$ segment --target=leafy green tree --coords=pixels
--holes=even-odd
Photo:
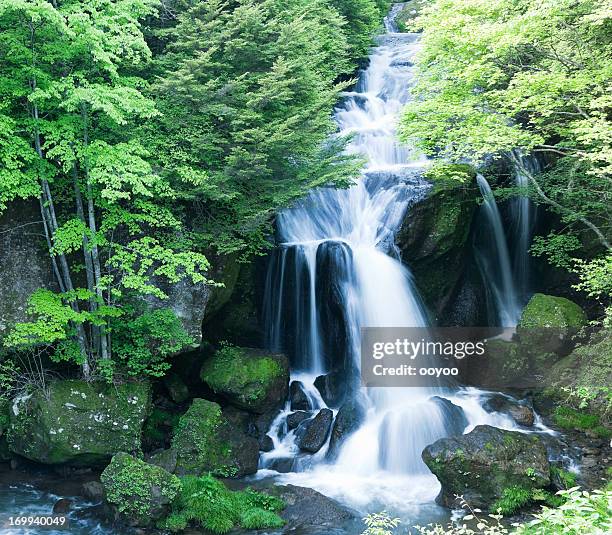
[[[468,160],[480,165],[497,156],[507,156],[529,179],[529,196],[560,215],[566,233],[575,234],[585,243],[596,241],[601,249],[610,251],[612,187],[612,130],[610,126],[612,58],[612,23],[610,1],[580,0],[431,0],[414,23],[423,30],[423,49],[418,61],[419,74],[414,101],[407,106],[402,123],[402,138],[417,143],[426,153],[438,155],[442,161],[458,162]],[[518,148],[524,152],[543,155],[548,163],[544,173],[534,177],[513,152]],[[558,239],[550,241],[548,251],[558,256]],[[540,252],[545,245],[545,241],[538,244]]]
[[[155,276],[173,283],[186,275],[201,283],[208,265],[205,257],[191,249],[189,239],[179,239],[184,225],[172,208],[176,195],[169,183],[153,169],[135,125],[153,119],[159,114],[152,99],[144,94],[147,83],[133,73],[152,59],[139,22],[156,11],[156,0],[54,0],[0,0],[0,135],[2,139],[0,179],[0,209],[16,198],[38,197],[45,234],[58,291],[42,290],[34,295],[29,306],[35,320],[28,325],[17,326],[10,340],[16,345],[61,342],[65,354],[82,365],[84,376],[89,376],[94,359],[111,359],[111,335],[109,321],[123,312],[116,305],[127,293],[166,296],[152,281]],[[69,352],[65,341],[75,342]]]
[[[349,70],[345,23],[341,16],[324,2],[316,0],[243,0],[231,3],[219,0],[196,3],[178,16],[176,27],[158,33],[167,43],[164,54],[158,58],[158,67],[164,74],[155,88],[163,118],[150,129],[150,142],[165,177],[181,191],[185,200],[195,202],[199,212],[197,221],[201,239],[223,253],[238,250],[252,252],[262,246],[275,210],[303,195],[313,187],[346,183],[357,171],[356,161],[341,154],[343,140],[329,139],[335,128],[330,112],[345,84],[335,84],[338,74]]]

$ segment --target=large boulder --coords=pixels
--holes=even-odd
[[[176,452],[176,474],[200,475],[208,473],[224,477],[239,477],[257,472],[259,444],[256,438],[246,435],[233,425],[223,414],[221,408],[218,404],[196,397],[188,410],[179,421],[171,446]]]
[[[426,448],[422,454],[423,460],[440,481],[442,488],[438,500],[446,506],[453,507],[457,505],[455,496],[461,495],[473,507],[488,508],[503,495],[505,488],[518,487],[528,490],[548,487],[550,483],[550,468],[545,447],[541,439],[536,435],[503,430],[489,426],[477,426],[474,430],[465,435],[441,439]]]
[[[288,392],[289,376],[288,361],[284,355],[270,353],[262,350],[230,346],[226,346],[218,351],[204,362],[201,371],[201,379],[218,395],[236,407],[260,414],[280,409],[286,400]]]
[[[74,380],[56,380],[48,384],[45,391],[39,390],[32,394],[17,398],[12,402],[8,435],[9,448],[12,452],[37,462],[48,464],[68,463],[79,464],[103,464],[118,452],[139,452],[141,447],[141,436],[143,424],[150,410],[151,392],[149,383],[135,382],[118,385],[110,385]]]
[[[465,270],[467,243],[471,224],[477,207],[478,191],[475,185],[475,171],[468,166],[459,166],[449,170],[449,174],[461,175],[465,180],[461,181],[450,176],[437,178],[427,196],[422,200],[409,208],[402,224],[396,236],[396,242],[401,252],[403,261],[410,267],[420,293],[428,307],[439,318],[447,307]]]
[[[300,424],[296,431],[296,443],[301,450],[311,453],[317,453],[325,443],[329,434],[333,420],[333,413],[330,409],[324,408],[319,411],[315,417]]]
[[[532,363],[535,369],[544,369],[551,364],[550,359],[557,358],[549,354],[559,353],[569,346],[572,336],[587,324],[587,317],[579,305],[565,298],[536,293],[530,300],[523,310],[517,329],[521,344],[529,348],[532,355]]]
[[[170,510],[171,505],[180,492],[181,484],[179,478],[158,466],[148,464],[125,453],[119,453],[112,458],[111,462],[102,473],[100,478],[107,501],[118,512],[121,519],[129,525],[143,527],[153,527],[156,521],[166,517]]]
[[[312,409],[308,395],[302,382],[296,380],[291,382],[289,392],[289,397],[291,410],[298,411],[307,411]]]
[[[366,401],[360,394],[344,403],[340,408],[334,422],[331,434],[329,448],[326,457],[332,461],[338,456],[341,446],[347,438],[357,430],[361,426],[365,419],[366,415]]]

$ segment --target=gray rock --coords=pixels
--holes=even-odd
[[[502,394],[495,394],[488,399],[483,405],[483,408],[488,412],[496,412],[508,414],[519,425],[530,427],[534,424],[535,419],[535,415],[532,409],[528,406]]]
[[[324,444],[328,436],[332,425],[333,417],[333,412],[329,409],[325,408],[320,410],[314,418],[304,422],[297,428],[296,435],[296,444],[303,450],[312,453],[319,451]]]
[[[289,391],[290,403],[291,409],[295,411],[307,411],[312,409],[307,395],[303,383],[300,381],[292,381],[290,385],[290,393]]]
[[[259,442],[260,446],[260,451],[267,452],[272,451],[274,448],[273,440],[270,436],[266,434],[261,438]]]
[[[365,419],[366,411],[364,401],[360,395],[343,404],[339,410],[334,423],[330,440],[330,445],[326,457],[331,460],[336,458],[343,442],[353,433],[359,428]]]
[[[93,502],[100,502],[104,500],[104,487],[100,482],[96,481],[89,481],[82,484],[82,492],[85,497],[89,500]]]
[[[468,424],[467,419],[462,408],[454,404],[447,399],[437,396],[435,396],[430,399],[438,405],[442,413],[445,422],[445,426],[449,436],[462,435]]]
[[[176,470],[177,460],[177,454],[175,450],[171,448],[165,450],[161,450],[154,453],[147,459],[147,462],[154,465],[164,469],[168,472],[172,473]]]
[[[326,404],[331,407],[337,407],[344,399],[347,393],[346,377],[342,373],[334,372],[317,377],[314,382],[315,387],[317,388]]]
[[[304,411],[299,410],[288,415],[286,420],[288,429],[291,430],[296,428],[303,422],[311,417],[311,413]]]
[[[550,485],[550,468],[546,448],[538,435],[503,430],[489,426],[478,426],[466,435],[441,439],[426,448],[422,454],[423,460],[440,481],[442,489],[437,501],[449,507],[456,507],[455,496],[461,494],[472,507],[488,508],[501,497],[505,488],[518,486],[528,489],[545,488]]]

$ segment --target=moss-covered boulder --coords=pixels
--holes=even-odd
[[[547,488],[550,484],[550,468],[545,447],[539,436],[503,430],[489,426],[478,426],[468,434],[438,440],[423,451],[422,458],[439,480],[442,486],[439,501],[446,506],[455,507],[455,495],[462,495],[472,507],[489,508],[503,496],[506,489],[514,487],[529,490]]]
[[[463,182],[449,177],[440,177],[435,180],[431,189],[426,197],[409,208],[396,237],[396,242],[402,254],[402,260],[411,268],[417,286],[426,304],[439,317],[447,306],[464,271],[466,259],[467,242],[471,225],[477,206],[478,191],[474,181],[475,173],[470,166],[458,166],[457,171],[466,178]]]
[[[257,472],[259,445],[256,439],[246,435],[236,428],[225,418],[219,405],[203,399],[196,398],[189,409],[180,419],[172,441],[172,448],[177,452],[176,473],[181,474],[200,475],[208,473],[224,477],[239,477]]]
[[[484,355],[476,356],[468,360],[468,370],[470,383],[490,388],[519,388],[528,385],[531,379],[529,357],[528,353],[517,342],[498,338],[487,340]]]
[[[288,395],[289,373],[288,361],[284,355],[271,354],[262,350],[229,346],[225,346],[204,362],[201,371],[201,379],[218,395],[236,407],[260,414],[279,409],[284,403]]]
[[[142,426],[150,410],[151,389],[149,384],[136,382],[116,386],[73,380],[57,380],[50,383],[45,391],[40,390],[30,395],[17,398],[12,402],[8,435],[9,448],[12,452],[35,461],[48,464],[68,463],[79,464],[103,464],[118,452],[136,452],[140,450]]]
[[[104,488],[107,502],[117,511],[124,522],[132,526],[149,527],[154,526],[155,522],[167,516],[173,502],[179,494],[181,489],[181,483],[178,477],[155,465],[148,464],[125,453],[119,453],[112,458],[111,462],[102,473],[100,478]]]
[[[579,305],[565,298],[536,293],[530,300],[523,310],[517,329],[522,345],[529,347],[534,359],[535,368],[542,368],[550,364],[551,359],[555,358],[553,354],[562,352],[564,348],[568,347],[571,337],[587,324],[587,317]]]

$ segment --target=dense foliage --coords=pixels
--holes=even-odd
[[[167,300],[167,289],[185,278],[194,284],[208,284],[209,255],[237,251],[249,255],[263,247],[275,211],[317,185],[349,183],[358,163],[342,154],[344,140],[333,138],[332,107],[345,83],[336,81],[353,71],[380,23],[387,1],[361,0],[359,11],[339,0],[164,1],[154,0],[0,0],[0,212],[13,209],[21,199],[37,199],[55,281],[54,288],[42,288],[29,299],[30,323],[17,325],[4,343],[19,350],[42,345],[53,347],[55,359],[79,363],[86,378],[98,374],[109,379],[117,366],[130,375],[162,375],[167,357],[190,341],[179,323],[169,318],[170,310],[151,312],[141,304]]]
[[[402,123],[402,138],[417,143],[426,153],[438,155],[442,163],[468,160],[480,166],[499,156],[506,157],[528,177],[528,191],[520,191],[557,214],[561,220],[559,231],[536,241],[535,252],[549,256],[556,265],[572,266],[571,258],[596,259],[595,268],[609,278],[612,223],[610,208],[612,201],[612,158],[610,112],[611,105],[610,86],[612,71],[612,21],[609,1],[578,0],[431,0],[424,3],[413,26],[423,30],[423,48],[418,61],[419,77],[415,90],[415,100],[408,105]],[[517,149],[539,156],[547,163],[543,173],[536,176],[523,165]],[[581,265],[584,283],[589,284],[587,272],[592,268]]]

